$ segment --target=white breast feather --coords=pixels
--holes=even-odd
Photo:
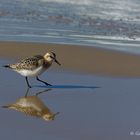
[[[33,70],[24,70],[26,69],[18,71],[16,72],[20,73],[23,77],[24,76],[34,77],[39,75],[43,73],[46,69],[41,66]]]

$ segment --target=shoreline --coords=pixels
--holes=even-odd
[[[95,48],[79,46],[69,45],[48,44],[46,43],[38,43],[18,42],[9,42],[1,41],[0,44],[0,54],[1,58],[16,59],[16,60],[31,56],[37,54],[44,54],[48,51],[54,51],[56,54],[58,59],[62,65],[62,69],[66,69],[74,71],[82,72],[100,75],[118,76],[131,77],[140,77],[140,64],[139,59],[140,61],[140,57],[139,55],[129,54],[122,52],[104,49],[95,47]],[[53,66],[57,67],[56,65]]]

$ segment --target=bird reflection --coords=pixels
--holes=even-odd
[[[26,114],[27,115],[31,116],[35,116],[39,118],[41,118],[47,121],[49,121],[54,120],[56,115],[60,113],[59,112],[55,113],[52,112],[42,101],[38,96],[39,94],[44,93],[52,89],[49,89],[39,92],[32,96],[28,96],[29,90],[29,88],[28,88],[26,93],[25,96],[20,98],[15,102],[14,103],[3,106],[3,108],[5,108],[14,109],[14,110],[22,112]]]

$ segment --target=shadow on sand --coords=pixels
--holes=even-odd
[[[33,116],[36,117],[41,118],[47,121],[51,121],[55,119],[55,118],[59,113],[60,112],[54,113],[52,112],[43,101],[39,97],[40,94],[44,94],[48,93],[48,91],[55,89],[92,89],[99,88],[101,87],[93,86],[89,86],[73,85],[55,85],[51,86],[39,85],[34,85],[33,88],[41,88],[43,89],[38,92],[35,92],[34,95],[29,95],[31,88],[27,88],[27,89],[24,96],[19,98],[15,101],[12,103],[7,104],[1,107],[5,108],[12,109],[23,113],[29,116]]]
[[[35,85],[32,87],[44,88],[55,89],[53,88],[60,89],[92,89],[99,88],[101,87],[95,86],[89,86],[75,85],[54,85],[50,86],[40,85]]]

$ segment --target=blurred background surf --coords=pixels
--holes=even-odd
[[[126,0],[76,0],[78,1],[72,0],[70,1],[68,0],[14,0],[0,0],[0,41],[16,41],[35,42],[39,42],[63,44],[69,44],[78,45],[91,46],[105,48],[127,52],[140,54],[140,14],[140,0],[132,0],[134,1]]]

